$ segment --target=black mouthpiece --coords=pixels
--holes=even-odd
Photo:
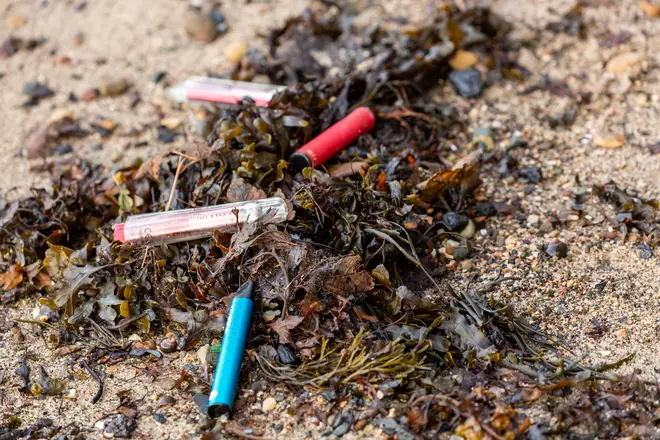
[[[253,299],[254,295],[255,285],[253,280],[250,280],[245,283],[237,290],[235,298],[246,298]]]
[[[213,405],[208,407],[208,415],[212,418],[217,418],[224,414],[229,414],[231,410],[231,409],[228,405],[224,404],[220,404],[216,405]]]

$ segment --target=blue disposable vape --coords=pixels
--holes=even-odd
[[[255,288],[254,282],[250,280],[239,288],[231,304],[228,319],[223,338],[208,404],[208,415],[215,418],[231,411],[238,385],[241,365],[249,329],[253,307],[253,296]]]

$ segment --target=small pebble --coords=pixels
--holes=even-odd
[[[553,226],[551,222],[545,222],[543,223],[542,223],[539,229],[542,233],[548,233],[552,231],[553,230]]]
[[[26,82],[23,86],[22,93],[27,96],[35,98],[44,98],[52,96],[55,94],[49,87],[45,85],[38,82]]]
[[[653,257],[653,248],[649,245],[645,243],[639,243],[641,244],[637,244],[638,252],[639,257],[642,259],[649,259]]]
[[[498,214],[497,210],[493,204],[488,202],[484,202],[482,203],[478,203],[476,206],[476,212],[478,216],[492,217]]]
[[[552,240],[548,245],[546,249],[546,254],[550,256],[555,256],[559,258],[565,258],[568,253],[568,246],[564,243],[558,240]]]
[[[75,46],[81,46],[84,42],[84,38],[85,40],[84,34],[80,32],[79,32],[75,34],[74,33],[73,39],[72,39]]]
[[[176,401],[173,397],[169,396],[163,396],[161,397],[160,397],[157,403],[159,407],[167,406],[171,406],[175,404],[177,402]]]
[[[177,383],[176,379],[170,378],[159,378],[155,383],[156,387],[160,389],[168,391],[173,389],[176,387]]]
[[[167,117],[169,118],[165,118],[160,121],[160,125],[168,129],[169,130],[175,130],[181,126],[183,121],[181,119],[173,117]]]
[[[459,233],[462,237],[470,239],[470,238],[475,237],[474,236],[476,232],[476,227],[473,221],[471,220],[470,219],[464,229]]]
[[[167,422],[167,418],[164,414],[158,413],[154,413],[153,416],[154,420],[162,424]]]
[[[99,91],[102,96],[114,96],[119,95],[125,92],[128,88],[128,82],[123,78],[117,78],[105,77],[100,81],[99,86]]]
[[[462,70],[455,70],[450,73],[449,80],[459,95],[460,95],[466,98],[474,98],[480,95],[482,91],[483,85],[481,74],[477,69],[473,68]]]
[[[158,83],[160,82],[166,77],[167,73],[163,71],[159,71],[155,73],[154,73],[151,78],[151,81],[157,84]]]
[[[155,350],[157,347],[154,341],[150,340],[146,341],[141,341],[137,342],[134,344],[134,348],[143,349]]]
[[[11,332],[14,342],[19,343],[19,344],[25,342],[25,337],[20,327],[14,326],[16,327],[12,327]]]
[[[271,411],[275,409],[277,405],[277,402],[275,398],[271,396],[268,396],[262,403],[262,410],[263,412],[267,412]]]
[[[177,342],[172,339],[164,339],[164,340],[160,342],[159,347],[160,351],[164,353],[171,353],[175,351],[177,347]]]
[[[455,249],[452,255],[455,260],[459,261],[464,260],[469,257],[470,253],[470,250],[465,246],[460,246]]]
[[[295,352],[291,346],[282,344],[278,346],[277,351],[277,359],[279,363],[286,364],[293,364],[297,363],[297,360]]]
[[[536,166],[530,166],[532,167],[520,168],[520,175],[524,178],[533,183],[540,183],[543,179],[542,173],[540,167]]]
[[[443,224],[448,230],[452,232],[460,230],[464,228],[468,224],[469,220],[467,216],[459,214],[455,212],[448,212],[444,213],[441,220]]]
[[[225,56],[228,61],[236,63],[240,62],[247,53],[249,47],[247,43],[241,41],[237,41],[228,46],[225,52]]]
[[[203,309],[200,309],[195,312],[194,317],[195,321],[199,323],[203,323],[207,321],[209,317],[209,314],[207,310]]]
[[[356,422],[353,428],[354,431],[360,431],[367,425],[368,421],[365,419],[364,419]]]
[[[86,90],[81,96],[81,99],[85,101],[91,101],[95,99],[99,96],[99,91],[96,89]]]
[[[338,438],[342,436],[348,432],[350,428],[350,424],[348,423],[342,423],[336,428],[332,432],[330,436],[332,438]]]
[[[536,226],[539,222],[540,219],[538,215],[532,214],[527,217],[526,221],[529,226]]]
[[[266,322],[270,322],[277,318],[281,313],[281,311],[279,310],[268,310],[263,313],[263,320]]]
[[[185,29],[186,33],[193,39],[209,43],[215,40],[218,34],[218,30],[215,22],[212,18],[197,11],[191,11],[186,18]]]

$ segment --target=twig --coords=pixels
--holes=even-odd
[[[98,388],[96,393],[90,401],[90,403],[94,404],[98,402],[102,396],[103,392],[103,383],[99,375],[89,366],[85,360],[81,360],[79,364],[83,367],[98,384]]]
[[[528,376],[536,378],[545,380],[547,378],[542,374],[532,369],[532,368],[525,365],[515,364],[504,359],[499,361],[500,364],[505,367],[511,369],[516,370]]]
[[[224,429],[227,433],[243,438],[250,440],[267,440],[266,437],[250,434],[245,433],[243,429],[239,427],[237,423],[233,421],[225,425]]]
[[[365,228],[363,232],[369,233],[389,242],[389,243],[394,245],[406,258],[422,270],[425,274],[438,290],[438,292],[442,292],[442,290],[438,284],[432,276],[428,273],[419,260],[414,257],[409,253],[398,243],[389,235],[379,230],[374,229],[370,228]],[[411,247],[414,245],[410,242]]]
[[[146,311],[145,311],[133,317],[127,318],[116,325],[114,326],[110,326],[105,329],[109,330],[120,330],[146,316],[148,312]]]
[[[271,256],[276,260],[279,265],[285,279],[286,284],[284,296],[283,313],[283,318],[286,318],[287,314],[289,295],[289,290],[291,283],[287,272],[286,267],[278,255],[273,251],[268,252],[264,252],[263,255],[267,255]]]
[[[421,402],[429,400],[431,401],[440,400],[445,402],[456,407],[460,407],[460,402],[456,401],[456,400],[443,395],[437,394],[430,394],[421,396],[413,400],[411,398],[408,403],[408,407],[413,407],[418,405]]]
[[[184,158],[194,161],[198,161],[200,160],[199,157],[194,156],[186,154],[182,152],[178,151],[173,151],[173,154],[177,155]]]
[[[48,327],[52,329],[57,329],[57,327],[51,324],[44,322],[35,320],[21,319],[15,318],[14,321],[17,322],[23,323],[34,324]]]
[[[98,333],[94,335],[94,339],[107,347],[112,347],[119,346],[123,347],[123,337],[122,341],[118,340],[114,335],[107,330],[102,327],[90,318],[85,319],[95,328]],[[88,344],[93,345],[94,344]]]
[[[493,428],[492,428],[486,423],[480,423],[481,428],[485,431],[491,436],[497,440],[505,440],[505,438],[495,432]]]
[[[178,164],[173,181],[171,190],[168,201],[165,207],[165,211],[169,211],[174,195],[175,192],[178,179],[183,167],[184,162],[184,158],[180,156]]]

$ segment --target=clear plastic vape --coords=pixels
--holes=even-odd
[[[216,102],[230,104],[236,104],[246,96],[252,99],[257,106],[267,106],[274,95],[285,87],[268,84],[253,83],[204,77],[193,77],[170,89],[170,95],[173,99],[181,102],[190,101],[201,101]]]
[[[197,208],[138,215],[130,217],[125,222],[114,226],[114,240],[122,242],[142,241],[152,243],[170,243],[198,239],[211,236],[217,230],[224,232],[236,232],[242,225],[255,222],[270,223],[280,223],[286,221],[288,214],[288,209],[286,203],[281,197],[272,198]]]

